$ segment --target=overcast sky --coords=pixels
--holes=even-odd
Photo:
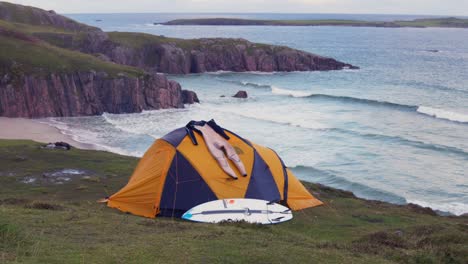
[[[443,15],[453,15],[468,16],[468,0],[10,0],[9,2],[35,6],[45,9],[52,9],[60,13],[123,13],[146,12],[249,12],[266,13],[270,12],[279,13],[359,13],[382,14],[420,14]]]

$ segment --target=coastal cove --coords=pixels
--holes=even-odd
[[[156,26],[151,22],[172,20],[170,15],[146,14],[142,15],[95,14],[70,16],[79,21],[102,27],[107,31],[135,31],[176,38],[235,37],[268,44],[284,45],[337,59],[361,67],[357,70],[319,72],[261,73],[212,72],[203,74],[169,75],[186,89],[195,90],[202,103],[180,110],[147,111],[140,114],[117,115],[105,114],[100,117],[69,119],[50,119],[50,123],[88,142],[93,142],[115,152],[136,156],[141,156],[154,140],[192,120],[213,118],[228,129],[236,130],[241,135],[277,150],[300,179],[324,184],[351,191],[359,197],[381,200],[399,204],[412,202],[438,210],[458,214],[467,212],[468,195],[466,185],[467,129],[468,111],[467,107],[468,51],[464,44],[468,33],[465,29],[415,28],[304,27],[246,26]],[[250,98],[240,100],[229,97],[241,90],[246,90]],[[391,17],[387,20],[401,19]]]
[[[468,1],[452,0],[319,0],[315,1],[295,0],[182,0],[100,1],[0,0],[0,264],[15,263],[179,263],[247,263],[468,264]]]

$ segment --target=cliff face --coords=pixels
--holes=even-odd
[[[285,47],[253,43],[243,39],[202,39],[190,40],[174,39],[154,36],[153,40],[138,47],[132,47],[123,43],[119,43],[119,38],[114,38],[115,34],[126,34],[122,33],[110,33],[111,43],[107,43],[107,47],[101,50],[110,60],[120,64],[132,65],[154,71],[175,74],[199,73],[215,71],[232,71],[236,72],[255,71],[271,72],[276,71],[316,71],[339,70],[345,68],[358,68],[349,64],[338,61],[334,59],[320,56],[314,54]]]
[[[110,79],[106,73],[82,72],[83,73],[57,74],[50,74],[46,76],[23,75],[15,76],[8,74],[1,76],[0,83],[0,116],[35,118],[54,116],[66,116],[99,115],[104,112],[115,113],[124,113],[139,112],[143,110],[167,108],[179,108],[183,106],[181,85],[173,81],[167,80],[163,75],[153,74],[137,77],[118,76]]]

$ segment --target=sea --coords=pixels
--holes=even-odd
[[[265,26],[165,26],[156,24],[178,18],[229,17],[260,19],[353,19],[386,21],[397,20],[409,20],[429,16],[389,15],[300,14],[174,14],[145,13],[141,14],[68,14],[70,18],[110,31],[141,32],[180,38],[205,38],[209,37],[242,38],[255,42],[287,46],[325,56],[358,66],[360,70],[349,70],[318,72],[250,72],[246,73],[224,72],[167,76],[181,84],[183,88],[195,91],[202,102],[179,109],[147,111],[131,114],[104,114],[100,116],[65,118],[51,118],[42,120],[80,141],[93,144],[98,148],[126,155],[141,156],[156,139],[192,120],[204,120],[215,119],[218,124],[248,139],[276,150],[299,179],[351,191],[359,197],[399,204],[413,203],[431,208],[442,213],[460,215],[468,212],[468,29],[424,28],[388,28],[324,26],[313,27]],[[230,97],[239,90],[247,91],[249,99],[238,99]]]

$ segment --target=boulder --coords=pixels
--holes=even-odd
[[[189,104],[200,103],[200,102],[197,95],[194,91],[186,90],[182,90],[182,102],[185,104]]]
[[[248,98],[248,95],[246,91],[241,90],[239,91],[232,97],[237,98]]]

